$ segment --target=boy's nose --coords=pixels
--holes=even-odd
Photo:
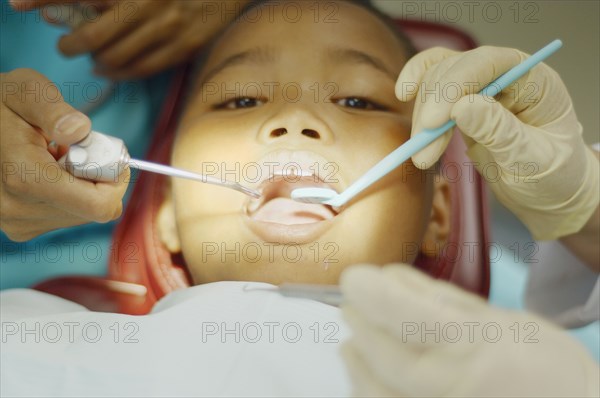
[[[321,135],[316,130],[310,129],[302,129],[301,134],[307,137],[316,139],[320,139]],[[274,138],[282,136],[288,134],[288,130],[285,128],[277,128],[270,132],[270,137]]]
[[[322,144],[330,144],[334,142],[334,134],[328,125],[314,110],[307,107],[299,106],[285,106],[271,115],[261,127],[257,138],[261,143],[268,144],[274,142],[279,142],[284,140],[308,142],[308,140]]]

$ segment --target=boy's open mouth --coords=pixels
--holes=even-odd
[[[291,192],[295,189],[306,187],[319,187],[333,189],[330,185],[325,183],[314,175],[307,176],[291,175],[275,175],[267,179],[260,185],[259,190],[262,194],[262,197],[249,203],[246,209],[248,216],[253,220],[258,221],[288,225],[309,224],[331,219],[337,215],[337,211],[328,205],[312,204],[298,202],[291,199]]]

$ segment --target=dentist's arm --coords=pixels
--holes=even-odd
[[[123,172],[115,182],[105,183],[96,183],[75,178],[61,168],[56,160],[60,149],[48,147],[50,140],[65,146],[79,141],[89,133],[91,126],[90,120],[65,102],[56,86],[42,75],[30,69],[18,69],[7,73],[0,74],[0,159],[1,169],[0,192],[0,228],[11,240],[24,241],[52,230],[92,222],[108,222],[120,216],[122,209],[122,198],[126,190],[129,171]]]

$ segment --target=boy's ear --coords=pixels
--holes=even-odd
[[[159,237],[161,241],[171,253],[179,253],[181,250],[181,246],[177,229],[174,206],[170,194],[167,194],[158,211],[157,218],[157,226]]]
[[[440,255],[448,238],[450,230],[450,190],[449,185],[445,178],[440,173],[434,177],[432,206],[430,218],[426,228],[421,247],[421,252],[429,257],[435,257]]]

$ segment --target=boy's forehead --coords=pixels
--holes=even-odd
[[[232,57],[244,58],[245,61],[277,62],[282,53],[298,53],[298,56],[325,57],[339,57],[340,61],[355,61],[361,58],[383,70],[388,69],[390,73],[397,74],[398,69],[393,66],[406,62],[403,46],[387,26],[369,11],[358,5],[341,1],[331,1],[325,2],[315,1],[283,2],[262,3],[256,10],[242,17],[231,26],[215,44],[209,58],[209,64],[220,63]],[[294,14],[285,6],[290,4],[294,4]],[[324,12],[326,6],[330,6],[330,16]]]

